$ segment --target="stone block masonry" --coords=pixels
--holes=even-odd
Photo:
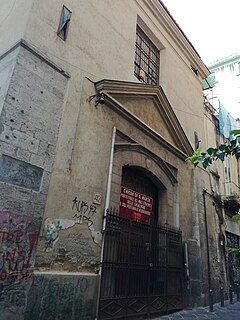
[[[98,275],[71,273],[44,273],[35,273],[35,282],[28,294],[33,298],[28,300],[28,305],[25,314],[25,320],[53,320],[58,319],[81,320],[91,320],[95,318],[95,314],[98,288]]]
[[[52,168],[54,161],[60,123],[62,115],[63,101],[68,78],[53,65],[25,43],[21,42],[0,58],[0,84],[2,84],[0,92],[0,298],[0,308],[1,312],[0,319],[23,319],[27,301],[28,291],[34,283],[34,276],[33,269],[35,258],[36,245],[40,231]]]

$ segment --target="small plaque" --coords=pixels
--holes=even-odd
[[[6,155],[2,155],[0,159],[0,181],[11,184],[29,189],[36,191],[40,191],[41,182],[43,174],[43,169],[31,164],[11,157]]]
[[[96,204],[100,205],[101,203],[102,197],[101,193],[94,193],[93,199],[93,203]]]

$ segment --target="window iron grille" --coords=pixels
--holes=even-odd
[[[157,85],[159,82],[159,70],[160,52],[158,49],[142,30],[138,25],[137,27],[136,33],[135,54],[135,64],[134,73],[137,78],[144,83]]]

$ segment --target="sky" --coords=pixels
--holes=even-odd
[[[230,0],[226,1],[222,0],[162,0],[166,7],[194,47],[206,65],[208,65],[215,61],[240,52],[240,0]],[[240,118],[240,84],[238,89],[235,90],[235,101],[238,100],[237,104],[232,103],[225,104],[224,106],[234,118]],[[238,90],[239,92],[239,100],[238,97]]]
[[[226,1],[222,0],[162,0],[165,5],[199,54],[203,61],[207,65],[212,62],[225,57],[236,53],[240,53],[240,43],[239,39],[240,25],[240,0],[230,0]]]

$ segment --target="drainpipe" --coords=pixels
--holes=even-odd
[[[95,320],[99,319],[98,318],[99,300],[100,298],[101,282],[102,266],[105,238],[106,221],[107,215],[107,209],[109,209],[110,197],[111,190],[112,174],[113,163],[114,149],[116,134],[116,128],[114,125],[113,129],[111,146],[109,164],[108,174],[107,187],[106,194],[104,211],[103,218],[103,224],[102,231],[103,237],[101,253],[100,262],[99,274],[100,278],[99,283],[98,296],[97,303],[96,316]]]
[[[111,146],[110,157],[108,174],[107,189],[106,193],[105,206],[103,220],[103,227],[102,231],[104,232],[106,227],[106,215],[107,209],[109,209],[110,198],[111,188],[112,176],[113,160],[114,152],[114,148],[116,133],[116,128],[114,125],[113,129]]]
[[[210,293],[212,289],[211,278],[211,274],[210,257],[209,246],[208,229],[207,213],[206,206],[206,200],[205,195],[208,194],[210,195],[207,191],[203,189],[202,195],[203,197],[204,212],[205,224],[206,242],[207,250],[207,257],[208,275],[208,279],[209,293]]]

